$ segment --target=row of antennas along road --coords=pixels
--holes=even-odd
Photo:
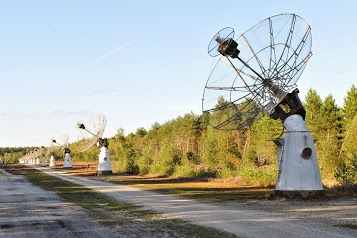
[[[106,124],[106,119],[104,115],[99,115],[85,124],[81,122],[77,123],[77,127],[79,131],[79,138],[74,147],[75,147],[76,152],[83,152],[91,148],[95,143],[100,149],[99,158],[97,170],[97,174],[111,174],[112,172],[109,153],[108,152],[108,141],[103,135]],[[71,150],[69,148],[68,139],[68,135],[66,134],[58,138],[52,138],[48,147],[43,146],[25,155],[19,159],[19,163],[34,165],[47,166],[47,158],[50,157],[48,167],[56,167],[56,156],[63,154],[64,158],[63,164],[63,168],[68,169],[72,168]]]
[[[298,196],[305,198],[323,196],[323,189],[313,139],[304,122],[306,112],[299,98],[296,83],[312,55],[311,48],[312,41],[311,28],[305,20],[296,14],[280,14],[268,18],[255,25],[238,37],[235,37],[235,31],[230,27],[226,27],[214,35],[208,47],[208,52],[215,60],[214,68],[210,74],[204,89],[202,104],[202,111],[214,128],[224,130],[238,130],[250,125],[256,120],[264,115],[268,115],[275,120],[281,120],[285,129],[284,137],[271,139],[277,145],[278,161],[278,173],[275,191],[276,196],[294,197]],[[105,127],[105,117],[100,117],[96,121],[98,130],[91,131],[83,122],[78,124],[79,129],[88,136],[79,141],[77,147],[79,152],[85,151],[97,142],[101,150],[99,155],[98,174],[108,174],[112,173],[108,151],[108,141],[101,138]],[[23,163],[40,164],[39,157],[51,156],[50,166],[54,166],[54,150],[64,151],[65,155],[64,168],[72,168],[69,149],[65,147],[68,141],[59,141],[52,139],[53,146],[42,148],[22,158]]]

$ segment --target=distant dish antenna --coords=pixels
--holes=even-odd
[[[49,155],[50,156],[49,167],[54,167],[56,165],[55,154],[55,149],[56,149],[54,144],[51,138],[50,143],[48,147],[46,147],[45,157],[46,159]]]
[[[50,155],[50,160],[49,167],[55,167],[56,165],[56,160],[55,156],[63,151],[65,151],[64,150],[68,143],[68,136],[67,134],[63,134],[58,140],[56,138],[52,138],[50,141],[50,144],[48,148],[47,147],[47,151],[46,156]]]
[[[323,190],[312,137],[304,124],[305,110],[298,96],[299,91],[295,84],[299,78],[312,54],[311,49],[312,40],[310,27],[304,19],[294,14],[280,14],[266,19],[255,25],[234,40],[234,32],[232,28],[224,28],[215,35],[209,45],[208,51],[209,55],[215,57],[220,55],[209,77],[204,90],[202,102],[203,113],[208,117],[211,125],[217,129],[241,129],[251,124],[266,113],[273,119],[279,119],[283,122],[287,132],[283,141],[276,141],[279,151],[279,173],[275,193],[279,195],[291,194],[298,195],[304,194],[308,191],[315,195],[321,195]]]
[[[34,150],[30,152],[30,158],[31,156],[30,164],[35,165],[36,165],[36,163],[38,155],[38,151],[39,150],[35,149]]]
[[[30,164],[30,153],[28,153],[24,155],[20,158],[19,159],[19,163],[24,164]]]
[[[35,156],[34,160],[34,164],[39,165],[37,164],[41,164],[40,160],[41,152],[40,147],[39,149],[35,149],[34,152],[34,156]]]
[[[34,149],[34,150],[24,155],[20,158],[19,159],[19,163],[26,164],[36,164],[37,158],[40,155],[41,151],[40,149]]]
[[[65,151],[64,152],[64,161],[63,168],[72,168],[72,162],[70,153],[71,153],[70,149],[68,147],[68,135],[66,134],[64,134],[61,138],[59,142],[55,139],[53,139],[51,140],[53,144],[57,145],[59,148],[59,152]]]
[[[39,149],[38,155],[40,162],[39,160],[39,164],[43,165],[41,166],[46,166],[46,162],[45,151],[45,147],[43,146],[42,145]]]
[[[29,151],[28,158],[28,164],[33,165],[36,163],[36,155],[37,151],[36,149],[34,150],[30,152]]]
[[[83,152],[91,148],[95,143],[100,148],[99,161],[98,163],[97,174],[100,175],[112,174],[112,171],[110,162],[110,158],[108,150],[108,142],[107,138],[103,138],[103,135],[107,121],[105,115],[98,115],[90,120],[89,122],[85,123],[81,122],[77,123],[77,127],[80,131],[80,135],[77,144],[77,148],[78,152]]]

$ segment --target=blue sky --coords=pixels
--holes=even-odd
[[[212,59],[207,53],[207,46],[213,35],[219,30],[227,26],[233,27],[238,35],[260,21],[270,16],[282,13],[295,13],[304,18],[312,27],[312,49],[313,55],[297,84],[301,92],[299,96],[303,99],[309,87],[315,89],[323,98],[331,93],[339,106],[343,106],[343,98],[352,84],[357,85],[357,24],[357,1],[199,1],[153,1],[118,1],[64,1],[17,1],[0,1],[0,80],[1,84],[0,117],[0,146],[34,146],[48,145],[50,139],[68,133],[72,142],[77,138],[78,133],[75,129],[75,124],[80,120],[86,121],[92,117],[94,112],[106,115],[108,121],[105,136],[110,137],[116,134],[118,128],[123,128],[126,133],[135,132],[138,127],[149,129],[154,122],[163,123],[191,111],[200,115],[202,92],[212,66]]]

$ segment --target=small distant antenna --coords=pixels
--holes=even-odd
[[[46,166],[46,148],[43,146],[41,146],[40,151],[41,149],[41,154],[40,155],[42,159],[41,164],[42,166]]]
[[[49,167],[55,167],[56,165],[55,153],[56,149],[53,141],[55,139],[51,139],[50,142],[50,144],[48,148],[47,149],[46,157],[47,156],[49,155],[50,157]]]
[[[70,156],[71,151],[68,147],[68,134],[64,134],[61,138],[60,142],[57,142],[57,140],[53,138],[52,141],[52,143],[57,145],[61,148],[59,150],[60,152],[64,151],[64,159],[63,168],[72,168],[72,164],[71,155]]]

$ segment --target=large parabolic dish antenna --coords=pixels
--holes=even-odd
[[[211,116],[215,111],[218,116],[208,121],[215,129],[240,129],[250,124],[266,113],[275,119],[281,118],[283,122],[290,114],[299,114],[305,117],[305,111],[298,106],[302,103],[298,101],[296,83],[312,55],[311,50],[312,39],[310,26],[304,19],[294,14],[281,14],[267,18],[249,29],[238,37],[234,39],[234,30],[230,27],[222,29],[213,38],[209,45],[208,52],[212,57],[216,57],[215,65],[209,77],[204,90],[202,102],[203,112]],[[287,105],[291,111],[284,112],[281,105]]]
[[[209,77],[205,87],[203,101],[203,111],[210,121],[211,125],[218,129],[240,129],[252,123],[262,115],[267,114],[273,119],[280,119],[283,123],[286,130],[282,139],[273,139],[277,146],[278,158],[278,176],[276,182],[275,195],[293,198],[297,196],[304,198],[323,196],[323,188],[312,135],[308,130],[304,121],[306,112],[298,96],[299,91],[295,85],[311,56],[311,29],[305,20],[294,14],[280,14],[266,19],[251,28],[236,39],[232,38],[234,31],[229,28],[225,28],[215,35],[209,45],[208,53],[217,59],[215,66]]]

